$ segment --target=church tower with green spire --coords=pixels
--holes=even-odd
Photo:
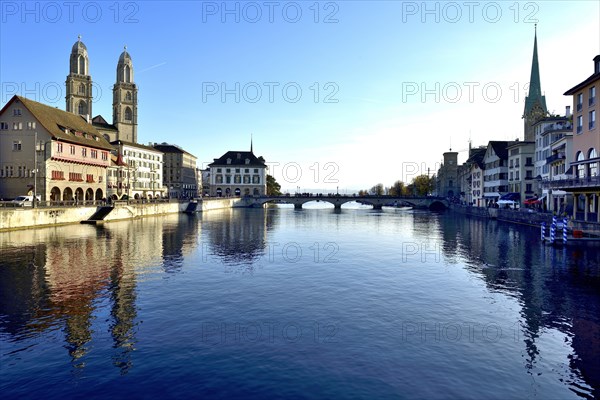
[[[534,36],[534,46],[532,63],[528,94],[525,99],[525,104],[523,117],[524,121],[524,141],[535,141],[535,133],[533,129],[533,126],[538,120],[547,116],[547,110],[545,96],[542,95],[540,77],[538,60],[537,43],[537,27],[536,25]]]

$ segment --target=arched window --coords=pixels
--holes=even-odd
[[[127,107],[125,110],[125,114],[124,119],[127,121],[131,121],[132,119],[132,113],[131,108]]]
[[[131,92],[127,92],[126,95],[126,99],[127,101],[131,101],[132,99],[132,97]]]
[[[78,114],[83,115],[87,114],[87,103],[86,105],[85,101],[80,101],[78,105]]]
[[[82,75],[86,75],[86,68],[85,59],[84,57],[80,55],[78,58],[78,73]]]
[[[589,165],[589,176],[593,177],[598,176],[598,162],[597,160],[592,162]],[[598,158],[598,154],[594,148],[591,148],[588,153],[588,159],[591,160]]]
[[[124,71],[125,82],[128,83],[132,82],[131,81],[131,74],[130,67],[127,65],[126,64]]]
[[[581,163],[577,165],[577,178],[584,178],[585,176],[585,165]],[[585,158],[582,152],[580,150],[577,154],[576,159],[576,161],[580,162],[585,160]]]
[[[79,94],[85,94],[85,86],[82,82],[79,86],[78,90]]]

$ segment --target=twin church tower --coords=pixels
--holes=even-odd
[[[93,124],[103,126],[102,132],[108,141],[120,140],[129,142],[137,143],[137,94],[138,90],[134,81],[132,60],[125,48],[119,58],[117,66],[116,82],[113,88],[113,121],[111,126],[100,116],[93,118]],[[89,120],[92,116],[93,96],[92,80],[89,69],[89,59],[86,46],[79,37],[77,42],[73,45],[70,57],[70,65],[69,74],[66,79],[66,111],[80,115]]]

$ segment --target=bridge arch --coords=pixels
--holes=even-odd
[[[442,201],[436,200],[429,205],[429,210],[432,211],[440,211],[444,210],[448,208]]]

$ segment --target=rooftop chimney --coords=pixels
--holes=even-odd
[[[571,107],[570,106],[566,106],[566,109],[565,114],[566,118],[569,118],[571,116],[571,112],[570,111]]]
[[[598,55],[593,59],[594,61],[594,73],[600,73],[600,55]]]

